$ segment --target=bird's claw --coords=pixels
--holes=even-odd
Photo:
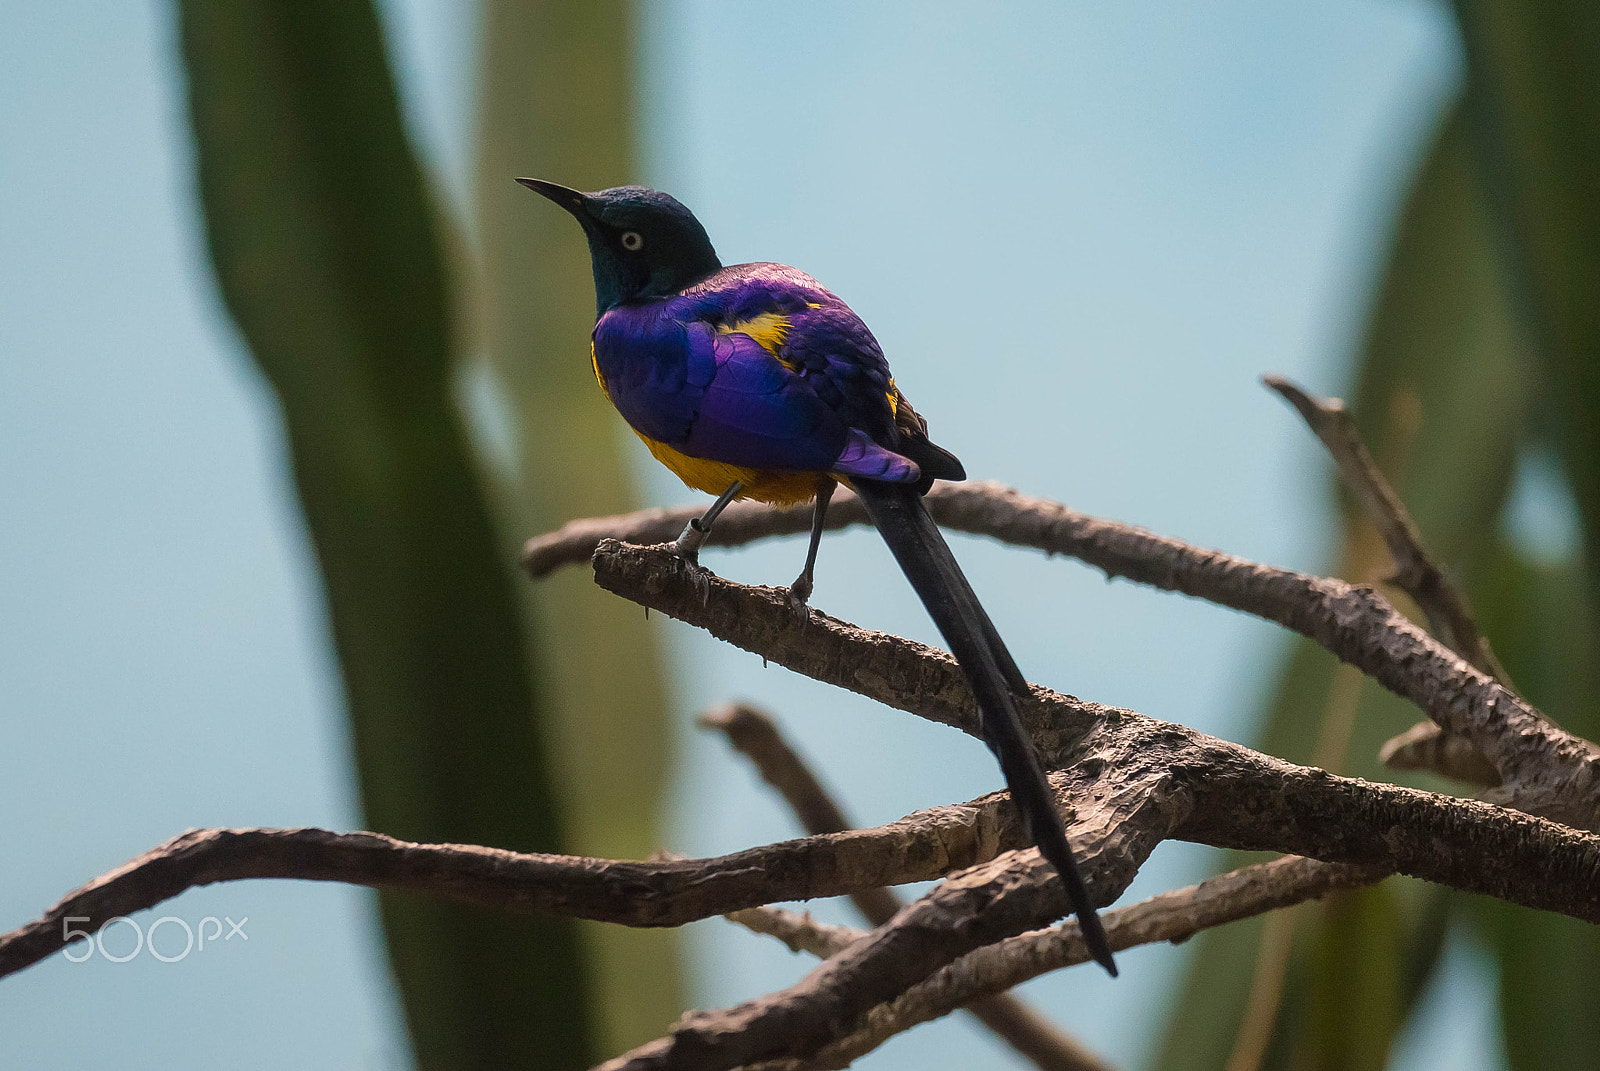
[[[667,546],[682,563],[686,578],[698,596],[702,606],[708,605],[710,590],[710,570],[698,563],[698,547],[683,548],[681,540]]]
[[[669,546],[672,553],[684,563],[687,578],[698,595],[702,606],[708,604],[710,589],[710,571],[698,563],[698,554],[706,539],[706,532],[697,519],[692,519],[678,538]]]
[[[790,608],[799,623],[803,625],[809,622],[811,612],[808,603],[809,598],[812,592],[812,583],[810,577],[803,575],[793,582],[787,590],[787,601]]]
[[[690,559],[684,559],[686,577],[698,596],[700,602],[703,607],[709,603],[711,571]]]

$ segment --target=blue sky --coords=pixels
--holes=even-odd
[[[1287,567],[1319,568],[1329,547],[1325,462],[1285,407],[1254,382],[1261,371],[1284,372],[1326,393],[1341,387],[1400,190],[1460,70],[1447,17],[1427,2],[1031,4],[748,4],[650,3],[643,18],[645,176],[697,210],[726,261],[773,258],[801,265],[851,302],[882,340],[902,386],[973,475]],[[0,929],[28,920],[68,889],[190,825],[356,825],[339,693],[313,564],[287,476],[273,403],[218,304],[202,248],[170,13],[163,3],[0,2],[0,552],[9,563],[0,618]],[[175,964],[50,961],[0,985],[0,1033],[25,1067],[404,1067],[405,1051],[366,893],[328,886],[257,882],[191,892],[164,909],[182,920],[249,916],[248,936]],[[1074,564],[960,538],[956,549],[1025,671],[1050,686],[1242,739],[1268,683],[1279,638],[1268,626],[1216,608],[1104,580]],[[789,819],[723,749],[688,728],[696,709],[737,696],[774,710],[863,822],[997,788],[993,760],[972,741],[800,679],[662,621],[677,660],[682,753],[669,849],[718,852],[790,835]],[[461,212],[469,185],[475,20],[468,3],[394,0],[384,5],[413,134]],[[1030,993],[1099,1050],[1130,1067],[1148,1050],[1181,949],[1131,952],[1117,984],[1080,970],[1037,982]],[[868,533],[830,537],[819,568],[816,605],[860,623],[932,641],[932,628]],[[1481,964],[1464,945],[1449,960],[1462,985],[1433,1000],[1400,1065],[1493,1068]],[[719,922],[694,926],[698,1000],[726,1004],[793,979],[806,963]],[[973,1028],[953,1021],[918,1030],[862,1063],[866,1068],[1004,1066],[1009,1058]],[[802,547],[788,541],[706,557],[718,572],[770,584],[793,576]],[[1165,847],[1131,895],[1191,880],[1207,865],[1201,849]],[[694,500],[638,451],[651,499]]]

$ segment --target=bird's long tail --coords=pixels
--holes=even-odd
[[[852,483],[867,512],[954,654],[976,697],[983,737],[996,758],[1030,837],[1061,876],[1090,953],[1114,977],[1117,973],[1107,939],[1074,859],[1040,759],[1022,727],[1012,694],[1026,691],[1027,684],[966,579],[915,486],[857,479]]]

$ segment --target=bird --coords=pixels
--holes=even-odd
[[[975,695],[982,737],[996,758],[1029,837],[1058,872],[1090,953],[1111,976],[1118,974],[1106,935],[1076,862],[1038,754],[1021,724],[1014,696],[1027,694],[1027,684],[922,501],[935,479],[964,480],[962,462],[929,439],[928,425],[902,393],[871,330],[841,299],[796,267],[767,262],[723,266],[700,220],[669,194],[634,184],[587,192],[532,177],[516,181],[565,209],[580,225],[588,242],[596,297],[596,323],[591,336],[591,367],[603,393],[652,454],[691,488],[717,496],[711,507],[688,524],[671,548],[699,576],[698,554],[718,516],[732,500],[751,499],[781,507],[813,503],[812,526],[803,570],[788,590],[792,606],[805,615],[829,499],[840,483],[854,491],[956,658]]]

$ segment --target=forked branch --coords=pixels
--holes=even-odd
[[[822,1048],[813,1058],[758,1064],[762,1071],[822,1071],[843,1067],[906,1029],[945,1015],[987,993],[997,993],[1054,970],[1087,962],[1090,958],[1074,920],[1050,929],[1023,934],[969,953],[887,1003],[872,1009],[857,1029]],[[1328,864],[1291,856],[1250,866],[1107,913],[1102,917],[1114,951],[1145,944],[1182,941],[1206,929],[1321,897],[1333,891],[1379,881],[1389,873],[1384,867]],[[818,956],[834,955],[866,935],[859,930],[819,925],[806,916],[774,908],[756,908],[733,916],[740,922]]]
[[[787,802],[808,834],[839,833],[854,826],[808,765],[786,740],[773,719],[762,711],[745,704],[729,704],[706,713],[698,719],[700,726],[722,732],[734,748],[747,757],[763,777]],[[1014,994],[997,992],[973,1000],[966,1010],[1042,1071],[1108,1071],[1106,1065],[1059,1027]],[[905,904],[891,888],[859,890],[850,899],[871,926],[885,925]],[[728,916],[747,924],[771,908],[754,908]],[[838,949],[818,955],[832,955]]]
[[[1513,692],[1426,633],[1371,588],[1271,567],[1115,522],[1086,516],[1059,504],[1027,496],[992,483],[936,485],[927,500],[941,525],[1084,560],[1107,574],[1196,597],[1271,620],[1308,637],[1416,705],[1444,730],[1464,739],[1493,764],[1503,783],[1496,798],[1526,811],[1587,829],[1600,827],[1600,747],[1561,730]],[[537,573],[595,552],[611,531],[638,540],[661,540],[694,511],[655,511],[577,522],[527,544],[524,561]],[[712,540],[725,544],[802,530],[806,520],[794,512],[738,502],[723,514]],[[830,523],[841,525],[865,519],[858,501],[841,494],[830,513]],[[607,586],[605,568],[596,577]]]

